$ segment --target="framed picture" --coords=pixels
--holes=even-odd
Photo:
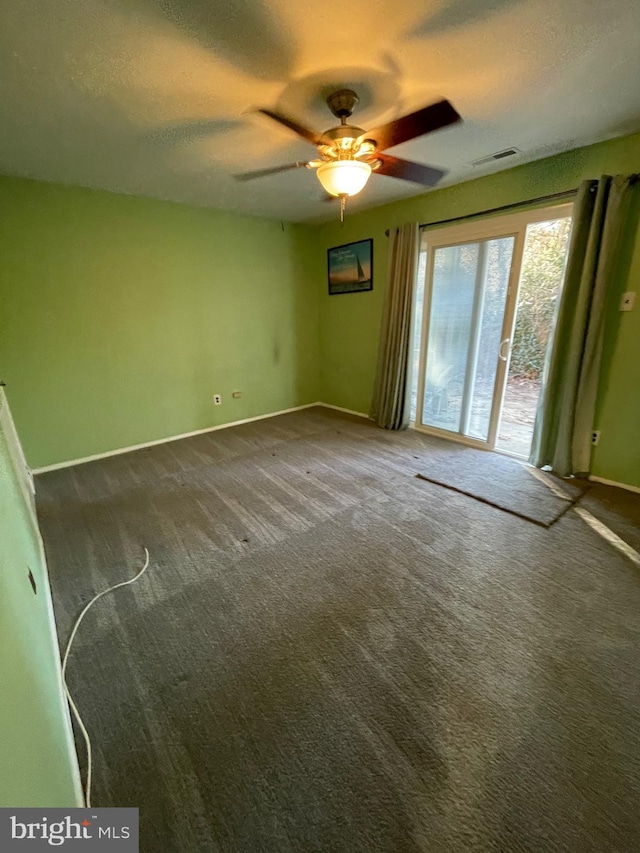
[[[373,289],[373,239],[368,239],[328,249],[328,285],[329,295],[334,295],[364,291],[369,291]]]

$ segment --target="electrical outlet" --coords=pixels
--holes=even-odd
[[[213,397],[214,405],[221,405],[222,401],[221,396],[220,394],[214,394]]]
[[[592,433],[591,441],[592,445],[596,446],[598,445],[600,440],[601,432],[600,430],[593,430]]]
[[[236,399],[240,399],[242,396],[242,392],[238,390],[232,392],[232,398]]]
[[[625,292],[622,296],[620,307],[620,311],[629,311],[633,310],[635,300],[636,292]]]

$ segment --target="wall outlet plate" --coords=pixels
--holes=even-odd
[[[593,430],[592,433],[591,441],[592,445],[596,446],[599,444],[601,432],[600,430]]]
[[[213,400],[215,405],[221,405],[222,401],[221,396],[220,394],[214,394],[213,396]]]
[[[633,310],[635,300],[636,292],[626,292],[622,295],[620,307],[620,311],[629,311]]]

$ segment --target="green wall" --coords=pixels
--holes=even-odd
[[[10,389],[15,420],[31,467],[38,467],[313,402],[318,399],[318,295],[308,280],[306,261],[308,227],[133,197],[18,179],[0,178],[3,214],[0,218],[0,375]],[[213,406],[213,393],[222,393],[223,405]],[[243,391],[241,400],[230,397],[235,389]]]
[[[0,620],[0,807],[73,807],[81,804],[76,760],[60,677],[57,646],[45,564],[39,533],[24,497],[10,455],[1,412],[0,417],[0,518],[3,524],[0,539],[0,598],[2,609]],[[33,592],[28,576],[31,569],[38,594]],[[0,388],[0,410],[4,407],[3,394]]]
[[[317,231],[311,264],[316,271],[316,287],[320,296],[320,400],[363,413],[369,412],[374,380],[386,273],[388,239],[384,230],[409,221],[424,223],[458,216],[573,188],[583,179],[596,178],[603,174],[640,172],[640,134],[587,147],[358,214],[347,214],[343,227],[336,221],[321,225]],[[617,310],[617,294],[627,290],[640,290],[640,234],[636,201],[624,243],[623,257],[608,322],[596,427],[602,430],[600,443],[594,452],[593,473],[598,476],[640,487],[640,302],[633,312],[622,314]],[[374,289],[370,292],[328,297],[326,287],[326,250],[330,247],[370,237],[374,238]]]

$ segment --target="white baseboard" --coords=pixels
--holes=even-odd
[[[345,413],[364,418],[369,419],[370,417],[369,415],[364,413],[352,410],[331,404],[321,402],[315,405],[317,405],[334,410]]]
[[[231,422],[150,441],[80,458],[74,459],[37,468],[31,470],[31,474],[36,475],[114,456],[190,437],[282,415],[318,406],[330,409],[370,420],[370,415],[364,413],[319,401],[306,404]],[[640,487],[622,483],[591,475],[588,480],[620,488],[636,493],[640,493]]]
[[[307,404],[235,421],[167,437],[120,448],[105,452],[32,469],[32,474],[36,475],[114,456],[166,443],[244,424],[318,406],[325,406],[320,401]]]
[[[592,475],[590,475],[589,480],[603,484],[612,486],[620,488],[636,493],[640,493],[640,487],[611,480]]]

